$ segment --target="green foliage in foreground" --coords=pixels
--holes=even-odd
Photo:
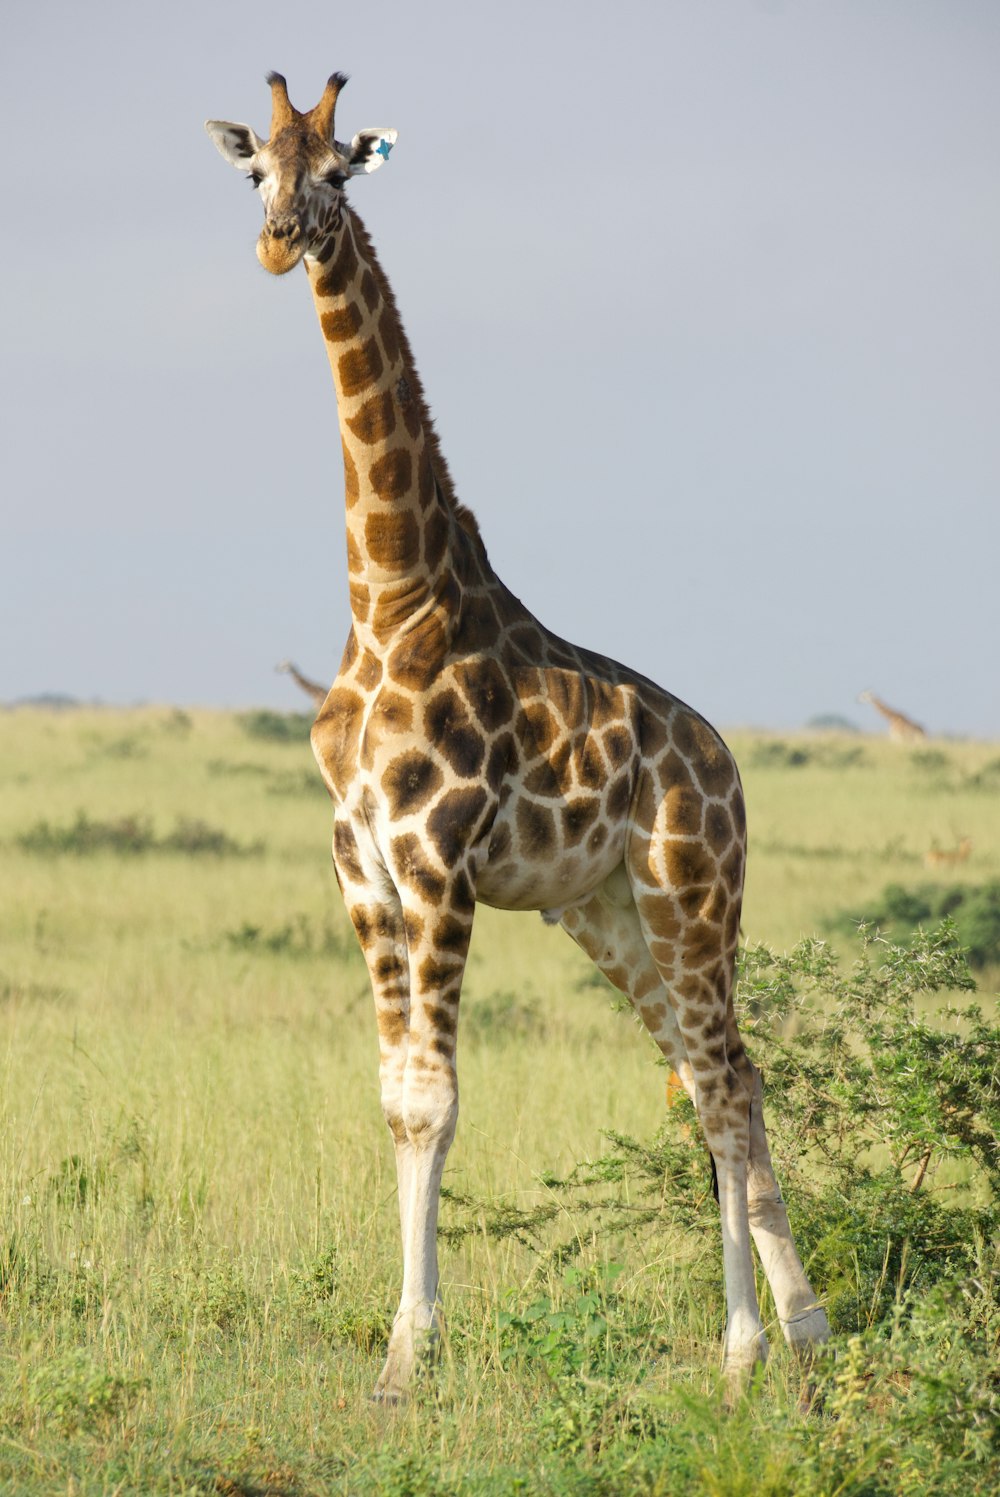
[[[902,1296],[977,1279],[997,1242],[1000,1206],[1000,1026],[985,1019],[978,1004],[949,1005],[932,1020],[918,1006],[929,992],[969,990],[973,985],[952,927],[946,924],[933,934],[916,933],[910,950],[874,939],[847,974],[825,943],[807,940],[786,957],[755,947],[744,953],[740,995],[751,1050],[767,1057],[766,1108],[770,1139],[801,1250],[822,1293],[834,1331],[860,1331],[883,1325]],[[686,1127],[678,1129],[672,1117],[650,1144],[613,1134],[607,1154],[547,1183],[554,1192],[568,1193],[610,1231],[659,1231],[665,1210],[676,1227],[708,1234],[717,1218],[703,1162],[693,1157],[688,1131],[695,1122],[691,1109]]]
[[[297,1497],[302,1493],[385,1494],[575,1494],[762,1493],[777,1497],[920,1497],[926,1493],[992,1497],[998,1476],[995,1282],[900,1299],[885,1324],[843,1340],[813,1373],[808,1411],[800,1406],[803,1384],[782,1365],[761,1376],[734,1410],[727,1412],[719,1380],[708,1371],[677,1366],[677,1342],[652,1332],[649,1315],[620,1262],[567,1273],[550,1290],[500,1314],[494,1330],[486,1310],[453,1316],[446,1357],[402,1411],[366,1407],[360,1387],[336,1377],[353,1344],[370,1354],[373,1344],[345,1322],[310,1315],[311,1274],[272,1288],[266,1300],[220,1271],[192,1282],[149,1286],[164,1321],[154,1363],[136,1361],[122,1341],[121,1307],[98,1292],[79,1290],[62,1346],[37,1359],[23,1379],[7,1383],[0,1404],[0,1472],[16,1492],[216,1493]],[[319,1309],[336,1304],[328,1284],[314,1289]],[[58,1315],[54,1290],[36,1308]],[[380,1340],[388,1326],[369,1327]]]
[[[845,973],[826,944],[806,940],[787,957],[753,949],[746,953],[740,991],[749,1046],[766,1056],[766,1093],[771,1135],[795,1212],[798,1236],[825,1291],[833,1325],[875,1324],[885,1319],[901,1286],[922,1287],[978,1273],[983,1243],[995,1242],[1000,1211],[1000,1026],[986,1019],[978,1004],[949,1002],[931,1018],[926,1010],[926,995],[974,989],[953,925],[946,921],[935,933],[915,932],[909,948],[866,937],[862,957]]]
[[[869,900],[862,914],[856,911],[842,915],[834,923],[834,929],[845,931],[855,928],[862,921],[890,931],[897,940],[900,934],[923,925],[936,925],[946,918],[953,920],[959,940],[972,967],[977,970],[1000,962],[1000,881],[992,880],[977,886],[966,883],[931,884],[909,887],[896,883],[886,886],[880,897]]]
[[[197,1225],[204,1192],[162,1204],[154,1150],[137,1126],[123,1128],[115,1151],[99,1161],[73,1155],[56,1166],[0,1252],[5,1357],[18,1374],[0,1391],[0,1475],[23,1492],[72,1491],[261,1494],[567,1494],[764,1493],[779,1497],[993,1496],[1000,1473],[1000,1270],[996,1234],[1000,1196],[1000,1030],[973,1002],[951,1003],[931,1017],[927,996],[973,986],[950,925],[902,947],[875,938],[848,972],[824,943],[807,940],[786,956],[755,947],[744,954],[740,999],[752,1047],[768,1057],[767,1100],[772,1144],[812,1276],[829,1307],[836,1339],[808,1373],[790,1362],[771,1323],[772,1363],[730,1412],[715,1367],[723,1316],[716,1208],[693,1113],[678,1106],[651,1141],[612,1133],[605,1154],[544,1180],[545,1200],[533,1209],[448,1188],[441,1236],[474,1252],[514,1244],[528,1270],[499,1294],[452,1298],[442,1364],[428,1369],[405,1410],[373,1410],[364,1394],[389,1333],[390,1288],[367,1277],[354,1242],[328,1225],[329,1243],[282,1266],[258,1267],[211,1249]],[[82,1254],[61,1266],[52,1254],[53,1229],[118,1211],[129,1218],[132,1242],[161,1245],[138,1277],[124,1258],[98,1271]]]

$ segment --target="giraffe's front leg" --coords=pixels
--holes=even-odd
[[[379,1401],[399,1401],[406,1393],[418,1364],[435,1354],[441,1329],[437,1237],[440,1186],[447,1154],[455,1133],[458,1111],[456,1044],[459,997],[472,926],[472,900],[446,897],[434,910],[420,904],[404,911],[410,986],[409,1029],[400,1089],[397,1142],[403,1246],[403,1286],[385,1363],[374,1394]]]
[[[397,1178],[397,1191],[405,1276],[408,1250],[415,1152],[405,1121],[404,1097],[410,1025],[410,974],[406,935],[406,918],[397,892],[378,864],[367,857],[345,817],[337,821],[334,843],[334,859],[342,892],[369,970],[378,1027],[380,1096],[383,1113],[393,1140]],[[399,1356],[393,1372],[387,1363],[374,1396],[387,1398],[400,1391],[407,1380],[399,1374]]]

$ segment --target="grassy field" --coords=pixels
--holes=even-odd
[[[448,1334],[441,1363],[407,1408],[389,1413],[367,1403],[398,1292],[399,1257],[391,1150],[377,1100],[375,1032],[366,977],[329,862],[330,809],[297,720],[153,709],[0,712],[0,995],[4,1224],[0,1244],[0,1490],[21,1493],[680,1493],[990,1493],[1000,1484],[993,1426],[1000,1313],[994,1245],[959,1208],[987,1210],[990,1183],[944,1151],[938,1183],[954,1187],[955,1242],[935,1239],[950,1271],[907,1267],[923,1218],[897,1229],[873,1216],[864,1242],[838,1238],[862,1291],[844,1300],[819,1409],[800,1412],[801,1377],[776,1348],[765,1378],[726,1416],[717,1372],[724,1303],[706,1159],[679,1119],[659,1155],[665,1091],[653,1048],[569,940],[533,916],[479,911],[464,993],[460,1044],[461,1118],[446,1177],[442,1255]],[[886,885],[982,887],[1000,881],[1000,746],[940,741],[915,751],[865,737],[775,737],[730,733],[743,772],[752,838],[744,933],[780,951],[881,908]],[[668,1161],[674,1179],[648,1212],[622,1216],[650,1186],[649,1159]],[[966,861],[929,870],[923,856],[974,839]],[[992,1020],[999,968],[987,954],[978,1000]],[[860,1265],[883,1254],[883,1275],[873,1290]],[[850,934],[835,935],[845,965],[858,953]],[[828,1231],[816,1262],[834,1262]],[[946,1000],[919,996],[922,1015]]]

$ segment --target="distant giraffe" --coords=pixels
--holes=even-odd
[[[440,1182],[458,1114],[456,1043],[459,996],[477,900],[506,909],[533,909],[560,923],[633,1004],[694,1102],[717,1171],[727,1308],[724,1362],[735,1383],[767,1352],[750,1251],[753,1234],[788,1343],[805,1355],[830,1332],[796,1251],[767,1148],[760,1076],[743,1049],[732,1004],[745,857],[745,809],[735,761],[715,731],[694,710],[624,665],[569,644],[545,629],[495,575],[473,516],[458,503],[395,302],[368,235],[343,195],[347,178],[381,167],[397,139],[395,130],[365,129],[344,145],[334,135],[334,111],[345,77],[333,74],[317,107],[304,115],[291,106],[283,77],[271,73],[272,125],[266,142],[245,125],[210,120],[207,127],[221,153],[258,186],[266,217],[256,250],[265,269],[282,275],[304,260],[333,374],[343,450],[352,628],[337,678],[313,729],[313,748],[335,805],[334,862],[349,914],[368,964],[378,1020],[382,1106],[395,1143],[403,1256],[402,1295],[374,1396],[391,1402],[405,1396],[417,1363],[433,1346],[441,1319],[436,1238]],[[516,410],[505,433],[517,437]]]
[[[290,660],[284,660],[276,668],[276,672],[289,674],[296,683],[307,695],[311,697],[317,707],[321,708],[325,702],[330,689],[304,676]]]
[[[925,852],[923,859],[925,866],[932,867],[956,866],[967,861],[969,857],[974,843],[970,837],[965,837],[952,849],[942,849],[935,846]]]
[[[926,730],[920,725],[903,714],[891,708],[868,689],[859,694],[858,702],[869,703],[884,718],[888,725],[888,734],[891,740],[898,742],[918,742],[927,738]]]

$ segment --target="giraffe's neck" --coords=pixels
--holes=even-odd
[[[308,694],[320,705],[324,702],[328,693],[328,689],[304,676],[292,662],[287,662],[285,669],[299,687]]]
[[[341,226],[324,258],[307,257],[306,265],[334,378],[344,458],[348,561],[352,617],[357,644],[377,655],[389,652],[400,636],[431,615],[455,609],[456,578],[463,573],[459,552],[471,551],[470,538],[461,525],[446,466],[439,452],[405,334],[388,285],[363,226],[345,207]]]
[[[904,731],[912,729],[915,725],[904,715],[876,698],[874,704],[876,709],[891,728]]]

